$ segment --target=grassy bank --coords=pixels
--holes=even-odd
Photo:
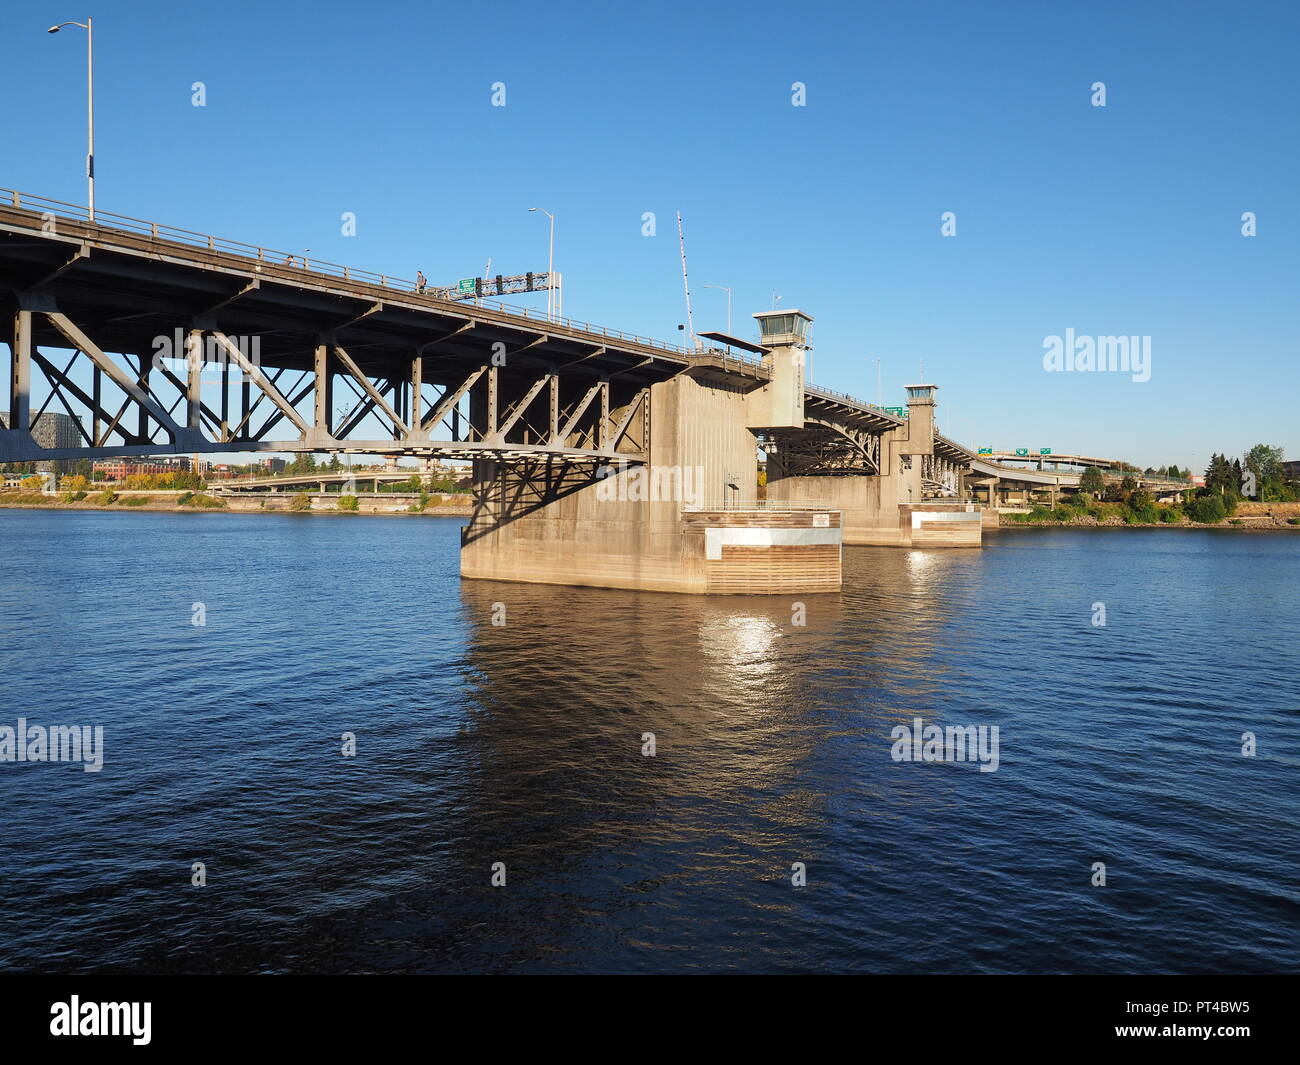
[[[1059,504],[1054,507],[1036,506],[1027,513],[1004,513],[999,516],[999,525],[1006,527],[1041,526],[1112,527],[1175,527],[1255,529],[1264,528],[1300,528],[1300,503],[1239,503],[1230,513],[1217,496],[1206,496],[1187,503],[1171,504],[1145,503],[1136,507],[1126,503],[1091,502],[1079,504]]]
[[[0,508],[80,511],[135,510],[154,512],[224,512],[245,514],[266,513],[287,513],[385,515],[401,514],[443,516],[469,514],[471,499],[468,495],[422,496],[409,502],[384,500],[382,492],[378,497],[337,496],[326,502],[307,493],[220,498],[201,491],[161,493],[116,491],[111,490],[66,492],[49,495],[37,492],[0,491]]]

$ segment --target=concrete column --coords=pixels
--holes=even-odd
[[[314,350],[315,385],[314,394],[314,427],[320,433],[329,435],[331,427],[330,423],[332,416],[332,376],[329,370],[329,345],[322,336],[317,340]]]
[[[422,387],[423,381],[423,356],[418,354],[412,359],[410,371],[411,398],[409,414],[407,420],[413,435],[420,435],[420,426],[423,415]]]
[[[187,332],[186,341],[187,401],[187,428],[196,431],[200,429],[201,391],[201,376],[204,363],[204,334],[201,329],[192,328]]]
[[[32,311],[20,309],[14,315],[11,345],[11,363],[9,428],[28,431],[30,427],[30,373],[32,342]]]

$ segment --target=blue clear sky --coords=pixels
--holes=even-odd
[[[97,207],[369,268],[444,282],[478,273],[546,268],[546,208],[557,215],[557,267],[565,276],[567,315],[675,341],[684,313],[674,211],[684,212],[697,329],[725,327],[726,296],[704,282],[733,287],[737,333],[752,333],[748,314],[771,307],[772,293],[816,316],[813,374],[818,383],[875,400],[875,357],[883,359],[886,403],[898,403],[923,358],[926,376],[940,384],[940,425],[966,444],[1106,452],[1146,464],[1204,464],[1211,449],[1236,453],[1264,440],[1299,458],[1300,218],[1300,4],[1278,3],[851,3],[469,4],[303,2],[192,4],[115,0],[81,10],[65,4],[9,0],[0,33],[0,186],[84,202],[84,44],[79,30],[47,37],[50,23],[96,17]],[[1119,374],[1049,374],[1042,369],[1043,339],[1066,332],[1152,336],[1152,378],[1143,384]],[[957,237],[940,236],[942,212],[957,213]],[[340,235],[342,212],[357,212],[357,236]],[[791,106],[792,82],[807,83],[807,107]],[[1241,236],[1242,212],[1256,212],[1258,236]],[[1107,107],[1090,106],[1093,82],[1106,83]],[[505,82],[507,106],[491,107],[491,84]],[[193,82],[206,83],[207,107],[191,106]],[[641,236],[645,211],[657,213],[657,236]]]

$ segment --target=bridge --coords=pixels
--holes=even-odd
[[[1190,481],[1126,468],[1128,464],[1122,461],[1072,455],[1030,456],[994,451],[990,453],[978,453],[969,457],[967,483],[971,491],[986,505],[993,506],[1018,502],[1025,503],[1040,501],[1054,504],[1063,493],[1077,494],[1082,474],[1077,470],[1046,469],[1045,465],[1101,468],[1103,482],[1109,485],[1121,483],[1125,478],[1132,477],[1136,485],[1160,499],[1172,499],[1194,487]],[[1018,466],[1013,463],[1025,463],[1030,465]]]
[[[759,313],[760,345],[721,335],[697,351],[616,330],[491,303],[466,304],[403,279],[100,211],[92,223],[80,206],[0,189],[0,297],[8,330],[10,415],[0,434],[0,462],[128,455],[338,451],[471,461],[475,507],[462,536],[461,573],[468,577],[696,592],[775,592],[838,589],[842,543],[978,547],[982,518],[970,492],[980,475],[1004,471],[934,432],[935,385],[908,385],[908,418],[805,381],[808,315],[798,310]],[[42,447],[33,432],[41,413],[67,412],[80,438]],[[759,449],[767,461],[767,499],[757,499]],[[35,406],[33,379],[44,379],[45,399]]]
[[[323,495],[328,484],[342,486],[368,484],[377,492],[380,484],[409,483],[413,476],[420,476],[420,471],[414,469],[364,470],[351,471],[345,468],[338,470],[322,469],[309,474],[280,475],[253,477],[226,478],[212,482],[209,487],[226,492],[277,492],[283,489],[309,489],[315,486]]]
[[[992,462],[1016,465],[1031,464],[1042,470],[1047,465],[1058,466],[1063,465],[1079,467],[1093,466],[1104,469],[1119,468],[1126,465],[1119,460],[1112,460],[1089,456],[1049,453],[1032,454],[993,449],[987,451],[981,450],[980,457]]]

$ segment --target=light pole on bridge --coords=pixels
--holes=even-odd
[[[531,206],[529,212],[539,212],[547,215],[550,221],[550,230],[548,260],[548,294],[547,315],[548,321],[554,321],[554,304],[555,282],[553,266],[554,262],[554,248],[555,216],[551,212]]]
[[[86,22],[67,21],[50,27],[47,32],[51,34],[57,33],[63,28],[70,25],[85,29],[87,33],[87,82],[88,128],[87,176],[88,180],[88,220],[92,223],[95,219],[94,196],[94,114],[93,91],[93,19],[88,16]]]
[[[731,336],[732,326],[732,288],[727,286],[706,284],[701,287],[723,290],[727,293],[727,333]]]
[[[877,373],[877,407],[883,407],[883,395],[881,371],[881,357],[875,357],[874,361],[876,365]],[[871,361],[870,357],[864,357],[864,361]]]

